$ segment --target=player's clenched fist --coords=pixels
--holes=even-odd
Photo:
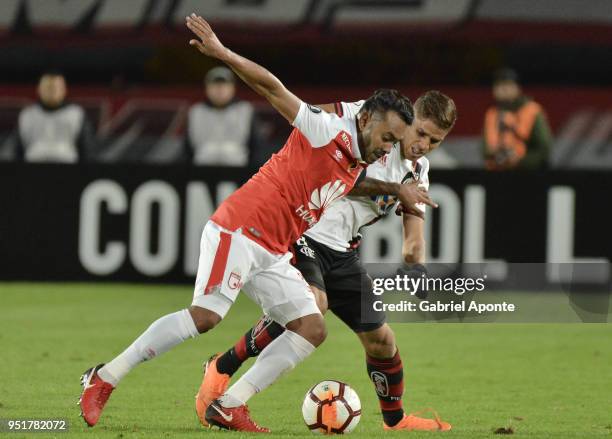
[[[203,18],[193,13],[191,15],[186,17],[186,26],[200,39],[191,39],[189,42],[190,45],[195,47],[202,53],[208,56],[216,58],[220,58],[226,49],[219,40],[208,23]]]

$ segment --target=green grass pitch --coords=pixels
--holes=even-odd
[[[406,436],[417,438],[441,435],[451,438],[494,438],[493,429],[512,426],[516,438],[589,438],[612,437],[612,326],[601,324],[393,324],[405,367],[405,406],[409,412],[432,406],[454,426],[449,433],[383,433],[376,395],[366,375],[363,352],[355,336],[331,314],[326,317],[329,333],[327,341],[305,362],[249,403],[255,421],[272,429],[274,437],[312,437],[302,422],[300,407],[307,388],[326,378],[342,380],[354,387],[362,399],[363,411],[361,422],[352,436],[365,438]],[[194,396],[201,379],[201,364],[210,354],[230,347],[256,320],[260,311],[247,299],[242,296],[221,325],[211,332],[185,343],[153,361],[141,365],[125,378],[113,395],[97,427],[87,428],[78,415],[79,376],[87,367],[110,360],[157,318],[190,305],[192,291],[189,286],[170,286],[0,283],[0,418],[67,418],[70,432],[53,435],[60,438],[165,438],[182,437],[205,438],[236,438],[249,435],[200,428],[194,412]],[[0,433],[7,438],[26,437],[18,433]],[[44,438],[52,435],[37,433],[28,437]]]

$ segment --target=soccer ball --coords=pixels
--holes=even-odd
[[[319,383],[312,387],[306,394],[302,407],[302,412],[304,420],[311,432],[319,434],[339,434],[351,432],[358,425],[361,415],[361,405],[360,400],[356,392],[348,385],[342,382],[333,380],[327,380]]]

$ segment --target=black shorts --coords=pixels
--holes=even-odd
[[[355,250],[344,252],[334,250],[303,235],[293,246],[295,261],[294,265],[298,268],[308,283],[327,293],[328,308],[355,332],[365,332],[377,329],[383,325],[386,318],[384,312],[372,310],[375,297],[372,293],[372,280],[361,263],[358,254]],[[362,320],[362,308],[367,311],[367,323]]]

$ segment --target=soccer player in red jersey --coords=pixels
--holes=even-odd
[[[426,431],[445,431],[451,429],[451,424],[440,420],[436,413],[435,419],[405,413],[403,404],[404,384],[404,368],[393,330],[385,321],[385,312],[375,310],[374,303],[379,297],[372,294],[372,280],[362,263],[357,249],[362,230],[398,208],[397,199],[389,195],[366,196],[354,196],[355,190],[349,196],[338,201],[326,211],[317,224],[311,228],[293,245],[294,263],[311,287],[322,313],[330,310],[356,334],[365,351],[367,373],[378,397],[385,430]],[[408,127],[402,142],[388,154],[367,168],[367,175],[388,182],[409,183],[417,180],[425,188],[429,187],[429,162],[426,155],[440,146],[456,122],[456,108],[452,99],[437,91],[428,91],[419,97],[414,104],[415,121]],[[236,344],[223,354],[213,355],[205,364],[205,374],[195,400],[196,412],[203,425],[208,425],[204,415],[210,403],[225,391],[232,377],[246,360],[265,351],[267,345],[284,332],[284,328],[265,315],[238,340]],[[425,256],[424,219],[411,214],[403,214],[403,243],[404,263],[400,274],[413,278],[426,277]],[[360,112],[364,101],[321,105],[322,109],[349,118]],[[424,290],[416,295],[423,299]],[[426,207],[420,204],[423,214]]]
[[[268,432],[250,418],[246,402],[308,356],[324,341],[326,334],[324,321],[309,286],[296,268],[291,265],[289,247],[304,231],[316,224],[325,209],[335,200],[347,194],[357,183],[364,167],[391,151],[393,144],[402,140],[406,128],[413,120],[412,104],[395,90],[380,90],[364,102],[362,111],[353,119],[343,119],[302,102],[266,69],[234,53],[222,45],[206,21],[192,13],[187,19],[187,26],[198,38],[189,43],[205,55],[222,60],[245,82],[261,95],[295,127],[284,147],[267,162],[252,178],[220,205],[202,231],[199,264],[191,307],[162,317],[156,321],[124,351],[105,365],[101,364],[86,371],[82,377],[83,390],[80,405],[84,419],[90,427],[96,424],[108,399],[120,380],[138,364],[162,354],[178,344],[213,328],[222,320],[242,289],[269,316],[288,329],[267,347],[250,370],[207,408],[206,419],[209,423],[227,429],[257,432]],[[390,184],[367,178],[359,183],[364,192],[395,194],[407,209],[417,209],[416,203],[436,204],[416,184],[408,185]]]

